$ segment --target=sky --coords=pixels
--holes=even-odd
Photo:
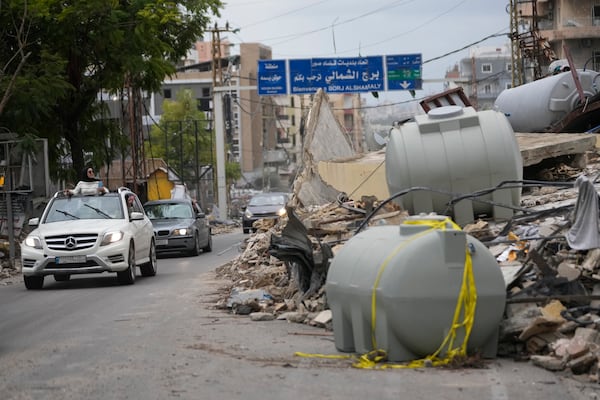
[[[496,46],[508,43],[510,17],[507,11],[508,0],[310,0],[224,0],[225,5],[220,18],[213,19],[222,29],[227,22],[231,30],[239,28],[239,32],[221,33],[221,39],[226,39],[234,45],[231,53],[236,54],[236,43],[261,43],[272,48],[272,59],[293,59],[421,54],[423,62],[422,70],[423,90],[417,92],[417,97],[425,97],[443,90],[442,83],[430,82],[439,79],[461,59],[469,56],[468,46]],[[381,94],[378,101],[397,101],[402,98],[411,99],[407,91],[389,91]]]

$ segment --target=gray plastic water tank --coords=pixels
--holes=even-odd
[[[433,354],[442,344],[452,322],[462,282],[467,246],[470,250],[473,274],[476,284],[477,296],[476,311],[467,350],[471,355],[476,351],[488,358],[496,357],[499,325],[502,318],[506,298],[505,283],[499,266],[490,251],[478,240],[448,225],[446,230],[432,229],[426,225],[405,224],[398,226],[381,226],[371,227],[350,239],[332,260],[326,282],[326,292],[333,319],[335,345],[339,351],[364,353],[373,350],[372,334],[376,341],[377,349],[387,350],[389,361],[400,362],[418,359]],[[372,332],[372,295],[378,273],[382,273],[376,291],[376,326]],[[446,218],[439,216],[421,216],[408,218],[438,221]],[[459,330],[454,343],[459,344],[463,341],[465,331]]]
[[[477,112],[472,107],[446,106],[433,109],[426,115],[417,115],[414,122],[405,123],[391,132],[385,158],[386,178],[390,194],[394,194],[413,187],[425,187],[455,194],[467,194],[494,187],[503,181],[522,179],[522,158],[513,130],[507,119],[502,113],[491,110]],[[449,211],[447,205],[452,196],[420,189],[400,197],[396,201],[411,214],[428,213],[432,212],[451,216],[460,225],[472,222],[477,215],[485,214],[498,219],[512,218],[512,209],[480,201],[462,200]],[[515,207],[520,205],[521,188],[497,190],[478,199]]]
[[[570,71],[547,77],[516,87],[501,91],[494,104],[494,108],[506,115],[515,132],[542,132],[554,123],[559,121],[576,108],[580,103],[579,95],[572,75]],[[578,75],[585,97],[591,97],[599,92],[600,79],[598,72],[587,70],[577,70]]]

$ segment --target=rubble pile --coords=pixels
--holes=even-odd
[[[462,228],[485,244],[497,260],[504,276],[507,292],[505,316],[501,324],[498,355],[523,360],[529,360],[542,368],[570,373],[593,382],[600,382],[600,248],[576,249],[569,245],[567,238],[572,232],[576,206],[580,190],[571,182],[560,185],[524,185],[520,211],[509,221],[498,222],[481,219]],[[244,308],[245,313],[251,314],[256,312],[271,314],[276,318],[332,328],[323,316],[328,310],[323,284],[307,296],[300,283],[292,263],[282,261],[269,253],[273,237],[280,236],[289,220],[285,219],[274,225],[261,220],[256,234],[249,237],[241,254],[231,262],[217,269],[217,273],[231,282],[229,293],[261,290],[261,299],[249,297],[244,302],[253,306]],[[368,214],[378,203],[377,199],[363,199],[363,202],[341,201],[307,209],[297,209],[294,213],[305,227],[317,259],[324,243],[330,245],[333,254],[352,236]],[[552,176],[572,179],[578,176],[592,176],[598,172],[595,164],[579,170],[560,165],[539,171],[546,177]],[[407,214],[397,207],[390,206],[379,211],[369,224],[400,224]],[[220,300],[219,307],[233,309],[235,301]]]
[[[290,218],[282,218],[276,223],[272,220],[259,220],[253,226],[258,230],[245,241],[240,255],[232,261],[217,268],[215,273],[230,283],[228,293],[256,293],[254,289],[261,289],[268,294],[268,299],[260,299],[260,312],[271,312],[295,322],[312,322],[318,314],[327,308],[324,293],[324,275],[317,290],[312,294],[301,290],[300,277],[295,271],[293,266],[271,255],[270,251],[273,235],[280,236]],[[312,206],[305,210],[294,211],[294,216],[301,220],[307,231],[315,259],[320,256],[322,242],[330,245],[333,252],[352,236],[357,224],[363,221],[368,210],[372,210],[377,204],[374,198],[366,198],[358,202],[350,201],[327,204],[322,206]],[[370,224],[399,224],[408,214],[400,210],[398,206],[391,204],[371,220]],[[240,313],[240,309],[247,311],[249,307],[242,307],[229,299],[221,299],[217,305],[220,308],[236,308],[235,312]],[[251,305],[252,311],[258,311],[253,307],[257,299],[250,296],[244,300],[244,306]]]

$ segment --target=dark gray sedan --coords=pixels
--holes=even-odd
[[[197,203],[184,199],[151,200],[144,204],[144,210],[152,223],[155,235],[157,253],[175,252],[193,255],[198,255],[200,251],[207,252],[212,251],[212,243],[211,230],[205,214]]]
[[[285,207],[288,200],[288,194],[283,192],[269,192],[256,194],[252,197],[246,207],[242,208],[244,212],[242,218],[243,233],[255,232],[256,230],[253,226],[254,222],[260,219],[278,219],[286,215],[286,211]]]

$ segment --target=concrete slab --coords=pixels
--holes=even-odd
[[[385,149],[379,151],[342,159],[318,162],[318,172],[324,182],[341,192],[345,192],[350,198],[358,200],[364,195],[368,196],[373,195],[382,200],[389,197],[389,193],[385,176]],[[596,140],[600,138],[600,134],[522,133],[515,133],[523,161],[523,167],[534,165],[543,160],[565,155],[581,155],[596,148]]]
[[[546,159],[567,155],[579,155],[595,149],[598,134],[585,133],[581,134],[571,133],[515,133],[519,147],[523,160],[523,167],[530,166],[537,164]]]

